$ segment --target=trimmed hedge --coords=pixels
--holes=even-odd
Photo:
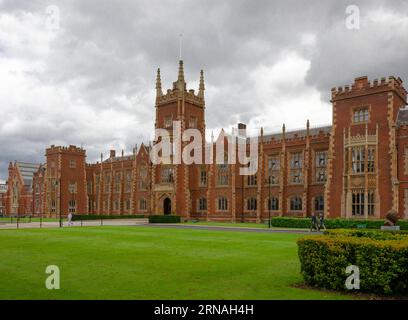
[[[377,240],[408,240],[408,231],[404,230],[400,231],[382,231],[378,230],[356,229],[349,229],[345,230],[341,229],[334,230],[326,230],[323,235],[336,236],[343,236],[359,238],[367,238]]]
[[[384,220],[367,220],[345,219],[338,218],[334,219],[325,219],[324,222],[327,229],[335,229],[356,228],[360,225],[364,225],[368,229],[380,229],[384,224]],[[281,217],[271,217],[271,223],[273,227],[290,228],[304,228],[308,229],[311,225],[311,218]],[[408,230],[408,221],[400,221],[396,224],[400,226],[401,230]]]
[[[301,265],[301,273],[306,283],[312,286],[337,290],[346,290],[345,283],[348,276],[345,271],[347,266],[354,265],[359,267],[360,275],[360,291],[384,295],[408,295],[408,234],[404,232],[396,232],[361,230],[337,230],[327,232],[321,236],[308,236],[298,240],[298,253]]]
[[[145,216],[143,215],[88,215],[84,214],[84,215],[79,214],[75,214],[72,218],[73,221],[88,220],[92,220],[111,219],[130,219],[141,218],[145,218]]]
[[[149,216],[149,223],[179,223],[181,222],[181,218],[180,216],[172,215],[153,215]]]

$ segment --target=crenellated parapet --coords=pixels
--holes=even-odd
[[[367,76],[363,76],[355,79],[353,85],[346,85],[342,87],[335,87],[331,89],[332,102],[339,100],[370,94],[384,92],[392,90],[398,95],[405,101],[406,101],[407,92],[403,86],[403,82],[400,77],[389,76],[388,78],[384,77],[380,79],[374,79],[373,81],[369,81]]]
[[[59,146],[51,145],[50,147],[46,149],[46,155],[59,154],[63,153],[64,154],[75,154],[83,156],[87,155],[86,154],[86,150],[80,147],[74,146],[76,145],[63,146]]]
[[[156,99],[156,103],[158,106],[163,105],[165,105],[176,101],[181,97],[180,92],[177,88],[175,89],[168,89],[166,94],[164,94]],[[200,97],[197,93],[196,95],[194,89],[190,89],[189,91],[185,90],[183,94],[184,98],[185,101],[197,105],[204,105],[204,98]]]

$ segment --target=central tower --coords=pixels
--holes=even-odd
[[[179,121],[181,129],[181,137],[185,130],[194,128],[201,132],[203,147],[205,142],[205,108],[204,91],[205,89],[203,71],[200,72],[199,89],[197,95],[194,89],[187,90],[186,81],[185,83],[183,61],[179,60],[178,77],[174,83],[172,89],[168,89],[166,93],[163,94],[161,80],[160,69],[157,70],[156,86],[155,119],[155,129],[165,129],[169,132],[170,140],[173,144],[173,151],[171,157],[171,164],[163,164],[153,165],[152,176],[152,207],[155,214],[176,214],[188,219],[191,211],[191,181],[197,173],[197,165],[174,164],[174,151],[178,151],[180,155],[182,150],[174,150],[178,147],[174,142],[173,126],[175,121]],[[180,144],[183,149],[190,141],[186,141]],[[154,144],[158,143],[157,137],[154,142]]]

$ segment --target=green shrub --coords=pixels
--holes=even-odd
[[[143,215],[90,215],[85,214],[83,215],[79,214],[75,214],[72,218],[73,221],[87,220],[91,220],[110,219],[130,219],[141,218],[145,218],[145,216]]]
[[[404,231],[385,231],[379,230],[357,229],[346,229],[348,230],[340,229],[333,230],[327,230],[323,233],[326,235],[334,236],[366,238],[377,240],[405,240],[408,236],[408,231],[402,230]]]
[[[357,228],[361,225],[365,225],[366,228],[371,229],[380,229],[384,224],[384,220],[377,220],[349,219],[337,218],[335,219],[325,219],[324,222],[327,229],[334,229]],[[290,228],[310,228],[311,224],[311,218],[282,217],[271,217],[271,223],[273,227]],[[396,224],[400,226],[401,230],[408,230],[408,221],[400,221]]]
[[[302,238],[297,241],[298,247],[298,253],[301,265],[301,273],[306,283],[312,286],[338,290],[346,290],[345,283],[348,276],[345,271],[347,266],[354,265],[359,267],[360,275],[360,291],[364,292],[387,295],[393,294],[398,295],[408,295],[408,234],[404,232],[371,231],[363,230],[337,230],[328,232],[321,236],[310,236]]]
[[[181,222],[181,218],[180,216],[172,215],[151,215],[153,216],[149,216],[149,223],[179,223]]]
[[[311,220],[307,218],[300,218],[280,217],[274,217],[272,218],[271,219],[271,224],[273,227],[292,228],[310,228],[311,224]]]

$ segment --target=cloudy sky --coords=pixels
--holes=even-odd
[[[396,75],[408,82],[408,1],[338,1],[208,0],[204,1],[122,0],[74,0],[70,1],[12,0],[0,0],[0,181],[6,178],[8,161],[43,162],[45,148],[51,144],[82,145],[87,149],[88,161],[96,161],[101,151],[105,154],[112,148],[130,153],[134,144],[149,141],[154,123],[154,93],[156,69],[161,68],[163,88],[167,89],[176,78],[179,55],[179,34],[183,34],[182,56],[189,88],[198,89],[199,69],[204,69],[206,82],[207,128],[217,133],[223,126],[228,130],[239,121],[247,123],[253,133],[263,124],[266,132],[276,132],[285,121],[288,129],[303,127],[309,118],[312,126],[331,124],[330,87],[348,84],[357,76],[367,75],[371,78]],[[350,5],[357,5],[360,15],[360,29],[346,28],[346,20],[351,16],[345,9]]]

